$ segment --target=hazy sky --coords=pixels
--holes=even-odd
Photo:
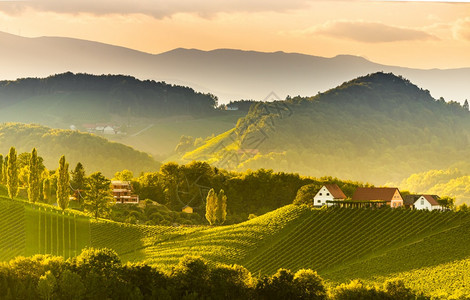
[[[79,38],[118,45],[152,53],[158,53],[181,47],[208,50],[220,48],[232,48],[249,50],[297,52],[329,57],[341,54],[350,54],[363,56],[373,61],[385,64],[425,68],[445,68],[470,67],[470,1],[371,1],[261,0],[131,0],[33,0],[29,1],[0,1],[0,31],[29,37],[48,36],[59,36]]]

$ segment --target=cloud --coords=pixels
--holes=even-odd
[[[143,14],[159,18],[169,17],[178,13],[192,13],[204,16],[208,16],[222,12],[251,12],[274,11],[285,11],[304,8],[316,0],[291,0],[287,1],[283,0],[217,0],[41,0],[19,1],[0,1],[0,11],[11,14],[17,14],[27,9],[32,9],[38,11],[75,14],[80,13],[89,13],[97,15],[116,14]]]
[[[453,27],[453,30],[454,38],[457,39],[463,40],[470,41],[470,17],[468,17],[464,19],[460,19],[456,21]]]
[[[303,31],[304,34],[317,34],[337,38],[344,38],[365,43],[382,43],[402,41],[427,40],[436,40],[438,38],[424,31],[414,29],[391,26],[380,23],[360,21],[334,21],[332,22],[328,22],[322,25],[313,27]]]

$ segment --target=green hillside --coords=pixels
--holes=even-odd
[[[186,227],[129,225],[102,220],[96,221],[80,214],[68,211],[64,213],[50,206],[30,204],[19,200],[12,200],[1,197],[0,202],[0,223],[3,229],[0,233],[0,260],[7,260],[19,255],[32,255],[38,253],[46,253],[68,257],[76,255],[85,247],[107,247],[115,250],[124,261],[146,261],[167,270],[185,255],[200,255],[212,263],[239,264],[246,266],[253,274],[273,274],[280,268],[287,268],[296,271],[303,268],[310,268],[318,271],[321,276],[332,283],[347,282],[352,279],[359,278],[368,282],[382,283],[386,279],[399,277],[407,279],[407,285],[418,291],[425,290],[422,285],[437,280],[443,280],[443,290],[454,288],[464,295],[470,296],[470,290],[463,280],[451,281],[459,276],[458,270],[467,267],[470,256],[470,213],[416,211],[384,209],[312,209],[305,206],[287,206],[240,224],[216,227],[201,226]],[[437,295],[441,290],[434,288],[430,292]],[[430,270],[443,273],[422,273]],[[466,270],[462,276],[470,275]]]
[[[0,121],[7,122],[36,123],[54,128],[68,129],[72,125],[80,131],[88,131],[87,125],[106,124],[117,128],[122,133],[113,135],[100,133],[102,137],[125,144],[160,158],[171,155],[182,135],[203,138],[226,131],[234,126],[239,118],[245,116],[247,111],[229,111],[217,110],[217,97],[197,92],[190,88],[152,81],[142,81],[130,76],[116,75],[96,75],[64,73],[44,78],[28,78],[11,81],[0,81]]]
[[[222,168],[238,170],[265,168],[317,176],[331,175],[341,178],[352,178],[377,184],[393,181],[397,182],[414,173],[436,169],[443,169],[458,165],[465,171],[470,170],[467,158],[470,154],[469,146],[470,128],[470,114],[468,109],[455,102],[446,102],[442,99],[436,100],[432,98],[427,90],[420,89],[407,80],[392,74],[375,73],[345,83],[338,87],[312,97],[297,97],[273,103],[260,103],[253,106],[247,116],[239,121],[234,128],[208,141],[195,150],[187,152],[182,158],[188,160],[204,160]]]
[[[100,171],[108,176],[112,176],[115,172],[128,169],[137,174],[143,171],[153,171],[158,170],[160,164],[153,159],[148,154],[134,150],[133,148],[118,143],[112,142],[100,137],[91,134],[68,130],[53,129],[38,125],[30,125],[18,123],[4,123],[0,125],[0,153],[6,154],[12,145],[16,148],[18,153],[26,152],[30,152],[33,147],[36,147],[40,156],[44,158],[44,163],[47,168],[55,170],[58,166],[58,161],[61,155],[66,155],[66,158],[72,167],[79,161],[84,165],[86,170],[89,174],[95,171]]]

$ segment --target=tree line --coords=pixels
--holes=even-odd
[[[427,299],[423,296],[416,294],[404,285],[402,280],[387,281],[381,286],[369,286],[357,280],[335,286],[328,287],[323,279],[314,270],[304,269],[295,272],[285,269],[279,269],[274,275],[254,276],[245,268],[239,265],[209,264],[203,257],[193,256],[185,256],[180,259],[179,263],[168,270],[161,270],[144,262],[134,263],[122,263],[119,257],[113,250],[88,248],[82,251],[80,255],[66,260],[62,257],[46,255],[36,255],[32,257],[18,257],[8,262],[0,263],[0,299],[177,299],[261,299],[265,300],[314,299],[331,299],[335,300],[358,299],[381,299],[385,300],[398,299],[404,300],[413,299]]]
[[[81,163],[77,163],[77,165],[73,171],[69,173],[69,164],[67,163],[64,155],[60,157],[57,170],[53,171],[47,170],[42,163],[42,159],[38,156],[37,149],[33,148],[31,153],[23,153],[18,157],[15,147],[11,147],[7,156],[0,155],[0,165],[1,183],[6,185],[9,197],[13,199],[18,196],[20,185],[27,189],[27,197],[30,202],[35,203],[39,201],[50,202],[54,190],[56,200],[58,207],[64,210],[69,207],[70,197],[73,194],[79,203],[83,205],[85,211],[94,215],[95,219],[101,216],[106,216],[110,209],[112,204],[112,196],[110,186],[110,180],[100,173],[102,172],[95,172],[86,178],[84,169]],[[20,180],[20,170],[23,172],[26,179]],[[20,156],[22,160],[18,160]]]

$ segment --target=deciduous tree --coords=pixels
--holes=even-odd
[[[106,215],[109,211],[111,207],[112,203],[112,196],[110,186],[110,180],[108,179],[99,172],[95,172],[89,176],[86,180],[86,194],[84,203],[85,205],[85,210],[90,213],[92,213],[95,218]]]

